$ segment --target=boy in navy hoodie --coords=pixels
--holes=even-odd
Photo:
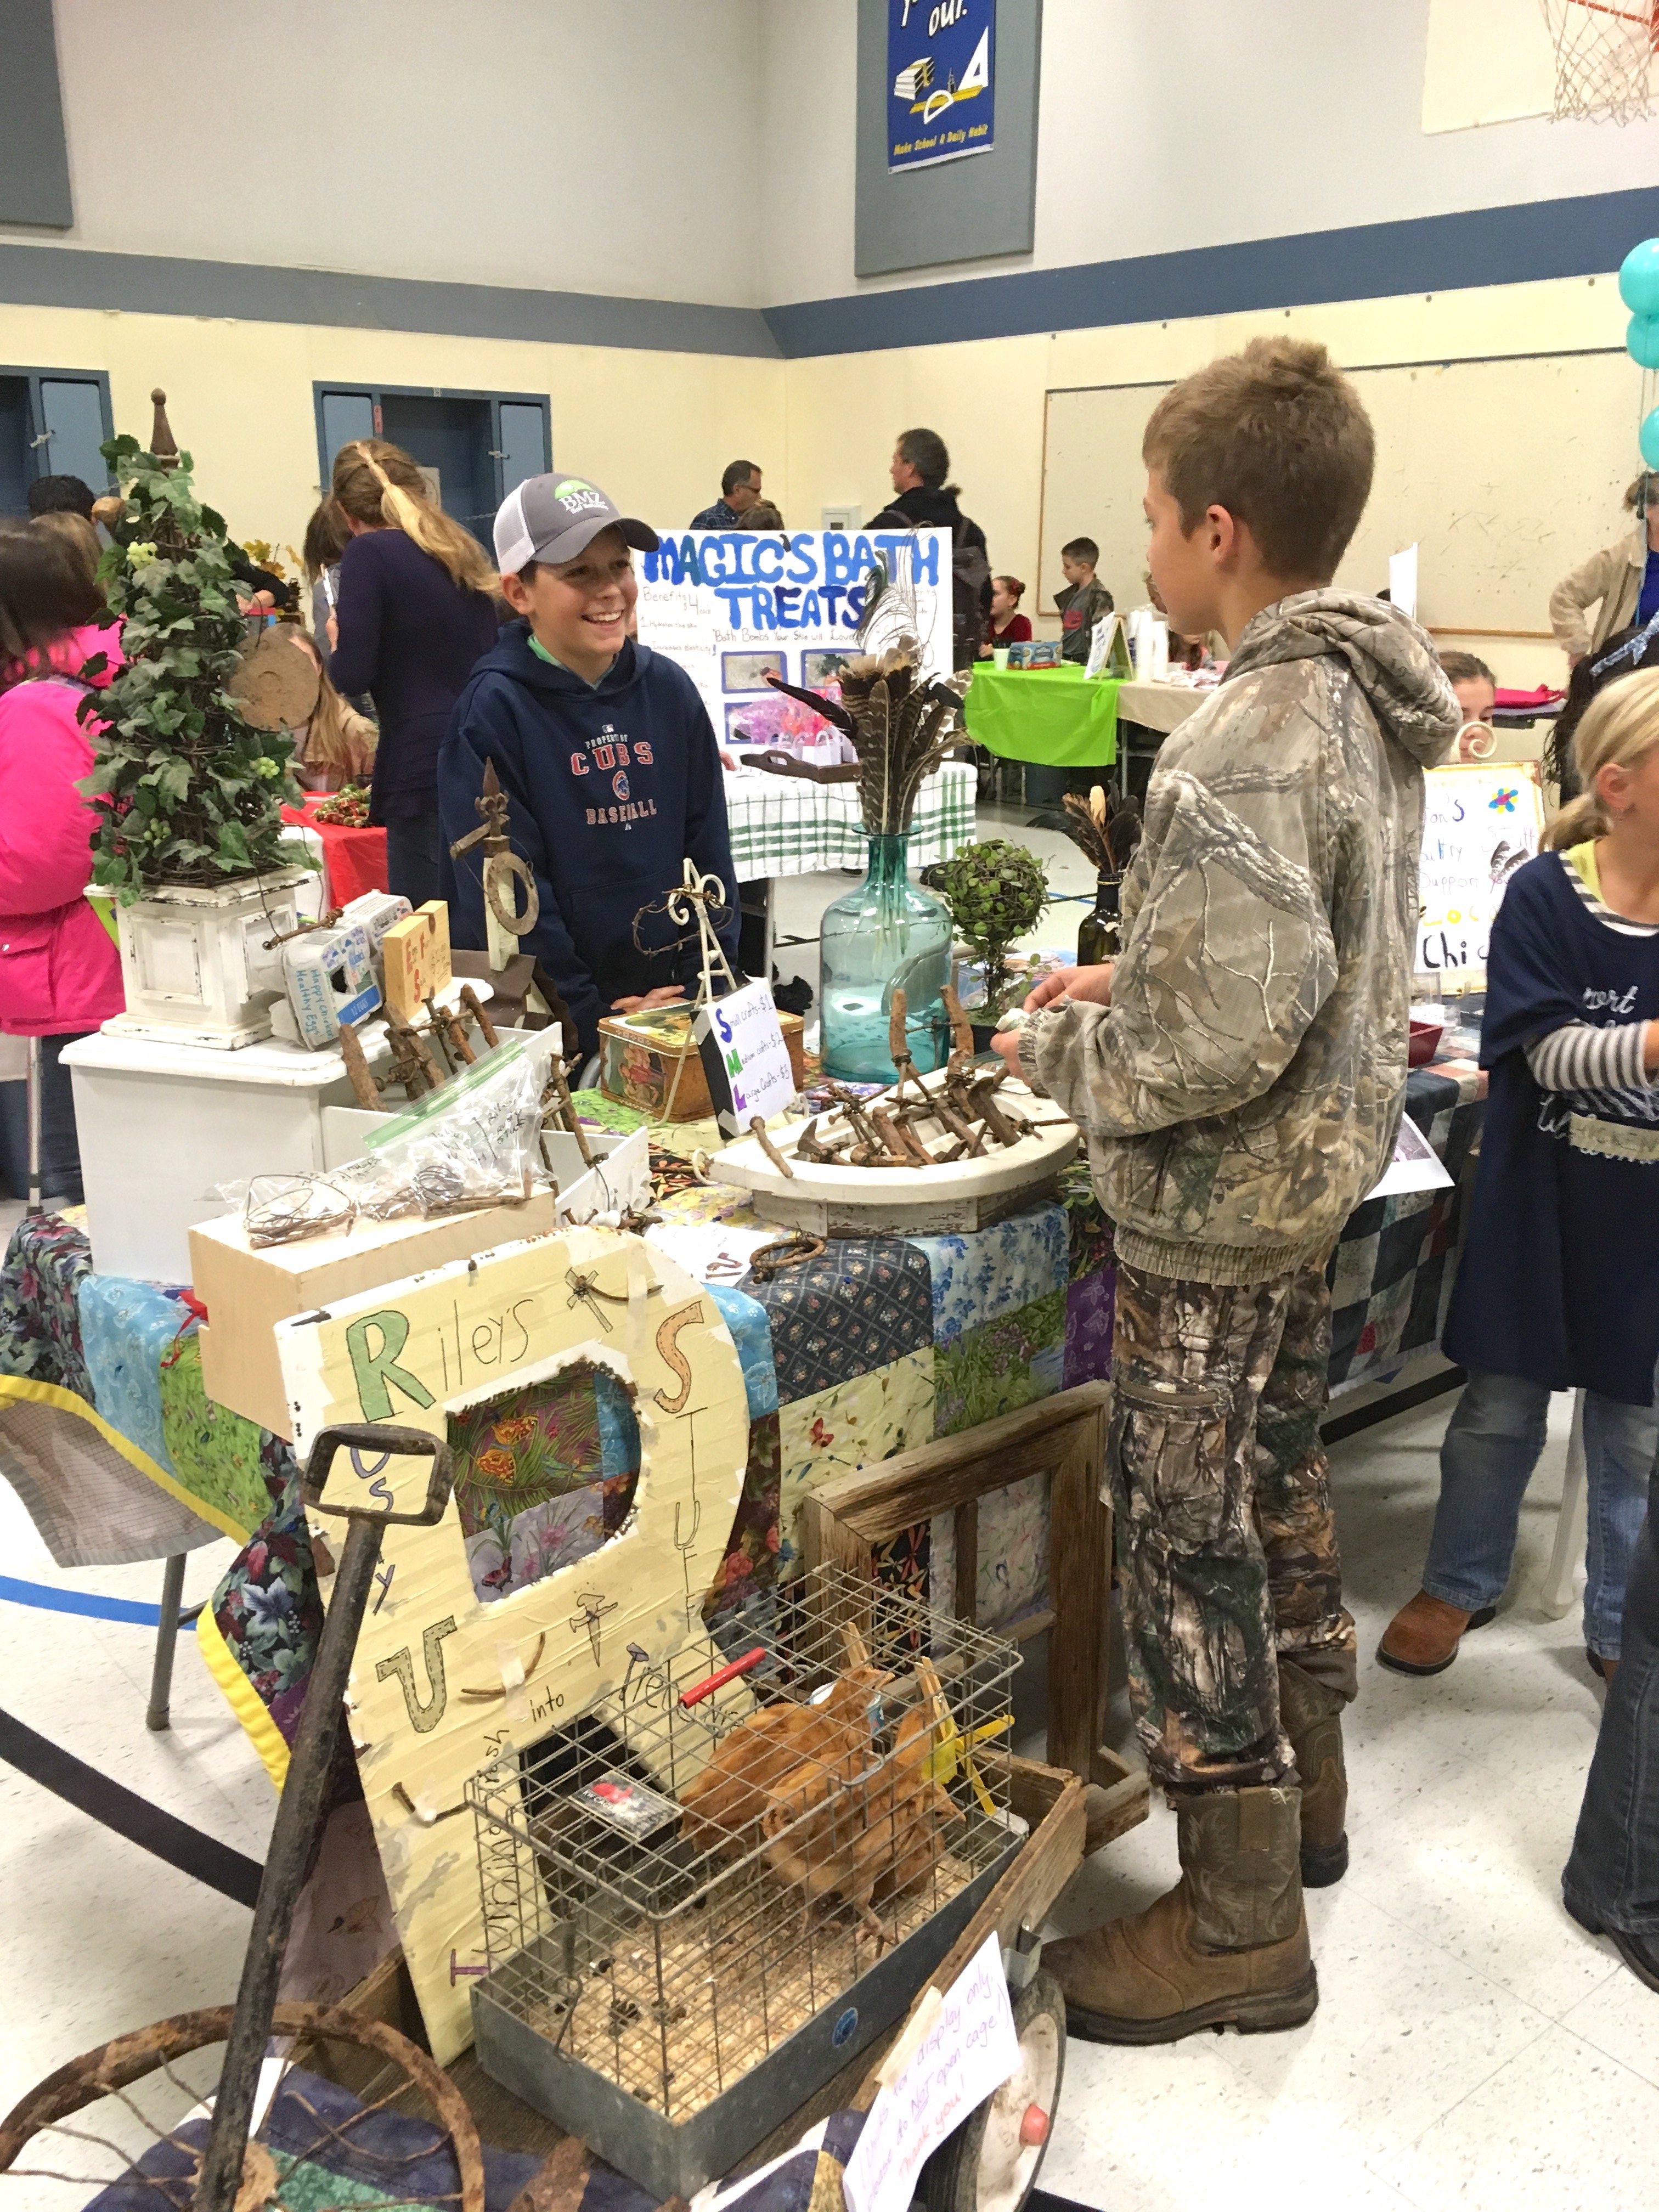
[[[478,662],[454,710],[437,768],[445,879],[455,943],[477,950],[486,944],[480,870],[474,853],[453,862],[446,849],[476,827],[485,763],[492,760],[508,802],[511,841],[534,872],[541,900],[538,922],[520,942],[552,972],[586,1054],[596,1048],[600,1018],[678,1000],[697,974],[696,951],[660,911],[643,917],[635,945],[635,916],[681,883],[686,858],[721,880],[729,906],[718,933],[736,969],[738,919],[717,740],[699,694],[684,669],[628,636],[638,588],[629,549],[655,550],[658,536],[581,477],[544,474],[512,492],[495,517],[495,544],[503,594],[520,617]]]

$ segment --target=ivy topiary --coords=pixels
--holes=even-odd
[[[92,734],[98,764],[81,789],[101,799],[92,879],[128,905],[161,884],[215,884],[291,865],[280,848],[282,805],[301,796],[289,770],[294,743],[288,732],[256,730],[224,688],[248,641],[223,519],[195,498],[189,453],[158,456],[124,434],[100,448],[125,496],[98,574],[111,618],[121,619],[124,664],[108,687],[89,693],[79,709]]]
[[[1045,870],[1029,848],[998,838],[960,847],[952,859],[928,871],[927,879],[947,904],[957,935],[984,962],[986,975],[985,1018],[991,1020],[1004,1012],[1014,994],[1006,963],[1008,948],[1016,939],[1036,924],[1049,901]]]

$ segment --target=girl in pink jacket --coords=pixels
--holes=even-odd
[[[123,1010],[124,996],[117,947],[82,892],[90,878],[95,811],[76,787],[94,768],[94,743],[76,714],[83,696],[108,682],[121,659],[117,630],[89,627],[102,610],[102,596],[76,547],[62,538],[32,527],[0,528],[0,1032],[41,1039],[43,1189],[61,1203],[78,1203],[82,1194],[69,1072],[59,1066],[61,1048]],[[23,1085],[3,1085],[7,1109],[0,1146],[13,1195],[26,1194]]]

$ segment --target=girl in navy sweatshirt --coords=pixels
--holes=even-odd
[[[1584,1632],[1591,1668],[1608,1675],[1620,1659],[1625,1594],[1659,1438],[1653,1400],[1659,1347],[1659,669],[1611,684],[1586,711],[1573,742],[1584,793],[1554,818],[1543,851],[1512,877],[1492,933],[1480,1056],[1491,1081],[1468,1240],[1458,1272],[1443,1349],[1470,1373],[1441,1449],[1441,1492],[1422,1589],[1388,1626],[1378,1657],[1395,1671],[1427,1675],[1451,1664],[1462,1634],[1491,1619],[1510,1577],[1522,1498],[1543,1448],[1549,1393],[1582,1389],[1590,1522]]]
[[[387,830],[389,889],[417,905],[439,896],[440,860],[436,792],[437,758],[453,708],[475,663],[496,641],[495,574],[477,538],[430,501],[419,469],[406,452],[382,440],[366,440],[343,446],[334,460],[331,492],[352,535],[341,561],[329,672],[337,689],[349,695],[371,693],[380,720],[368,820]]]

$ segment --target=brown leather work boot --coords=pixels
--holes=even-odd
[[[1394,1617],[1378,1644],[1378,1662],[1395,1672],[1414,1676],[1431,1676],[1444,1670],[1454,1662],[1462,1635],[1488,1624],[1495,1616],[1496,1607],[1486,1607],[1470,1614],[1421,1590]]]
[[[1280,1719],[1291,1745],[1301,1784],[1300,1829],[1300,1871],[1304,1887],[1332,1886],[1346,1874],[1350,1858],[1346,1825],[1347,1789],[1340,1717],[1346,1699],[1340,1692],[1316,1680],[1294,1662],[1281,1656],[1279,1662]]]
[[[1058,1976],[1067,1999],[1067,2032],[1090,2040],[1145,2045],[1176,2040],[1201,2028],[1232,2026],[1243,2033],[1290,2028],[1310,2019],[1319,2001],[1297,1869],[1300,1844],[1298,1790],[1260,1788],[1191,1797],[1177,1807],[1182,1877],[1178,1886],[1143,1912],[1044,1948],[1044,1964]]]

